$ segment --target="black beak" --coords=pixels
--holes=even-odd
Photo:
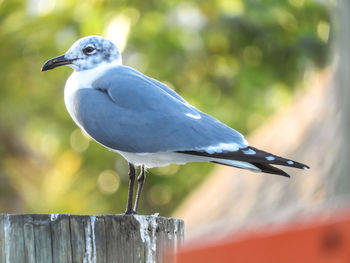
[[[42,66],[41,72],[53,69],[59,66],[71,64],[75,59],[67,59],[63,56],[65,55],[61,55],[61,56],[56,57],[49,60]]]

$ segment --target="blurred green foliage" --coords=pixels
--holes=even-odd
[[[83,36],[94,34],[108,36],[121,45],[124,63],[168,84],[195,106],[245,134],[260,125],[268,115],[287,104],[294,89],[300,86],[306,71],[326,66],[329,46],[330,22],[328,8],[317,1],[305,0],[273,0],[261,1],[253,0],[177,1],[173,0],[147,1],[88,0],[84,1],[54,0],[0,0],[0,81],[1,89],[0,112],[0,212],[120,213],[124,211],[127,194],[127,165],[125,160],[89,139],[78,130],[66,111],[63,100],[63,86],[72,69],[67,67],[41,74],[40,67],[48,59],[64,53],[74,41]],[[213,164],[189,164],[185,166],[174,165],[149,170],[140,208],[141,214],[158,212],[168,216],[179,203],[213,168]]]

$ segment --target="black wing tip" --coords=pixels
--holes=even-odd
[[[242,161],[250,163],[255,163],[266,164],[279,165],[294,168],[302,169],[307,170],[311,168],[304,164],[288,159],[279,156],[263,151],[251,146],[246,146],[248,147],[238,149],[237,151],[225,151],[221,152],[209,153],[203,150],[201,151],[178,151],[178,152],[187,154],[196,155],[221,159],[225,159],[232,160]]]
[[[289,160],[285,162],[288,163],[284,166],[293,167],[291,168],[296,168],[305,170],[309,170],[310,168],[310,167],[302,163],[297,162],[295,161]],[[279,164],[277,165],[282,165],[280,164]],[[291,162],[293,163],[290,163]]]
[[[307,170],[311,168],[310,167],[302,163],[289,159],[272,154],[258,149],[254,147],[249,146],[244,149],[241,150],[244,150],[251,149],[256,152],[262,154],[268,162],[268,163],[276,165],[278,165],[295,168]]]
[[[310,168],[309,166],[305,165],[302,167],[302,169],[307,170],[311,169]]]
[[[287,178],[291,178],[292,177],[288,174],[284,172],[283,174],[276,174]]]
[[[259,163],[251,162],[251,164],[255,166],[261,170],[261,172],[265,173],[278,175],[283,176],[288,178],[292,177],[289,174],[282,170],[269,164],[265,163]]]

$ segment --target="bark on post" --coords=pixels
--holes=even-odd
[[[89,262],[93,263],[132,262],[163,262],[164,253],[173,253],[183,243],[184,235],[184,222],[178,219],[161,217],[154,215],[149,216],[137,215],[130,216],[122,215],[77,215],[55,214],[33,214],[17,215],[1,214],[0,219],[0,263],[16,262],[41,263]]]

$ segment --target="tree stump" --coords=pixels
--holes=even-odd
[[[149,216],[139,215],[78,215],[56,214],[26,214],[20,215],[0,214],[0,263],[19,263],[23,262],[34,263],[56,263],[74,262],[109,263],[116,262],[120,263],[139,262],[164,262],[164,256],[168,253],[173,254],[183,242],[184,236],[184,222],[178,219],[161,217],[154,215]]]

